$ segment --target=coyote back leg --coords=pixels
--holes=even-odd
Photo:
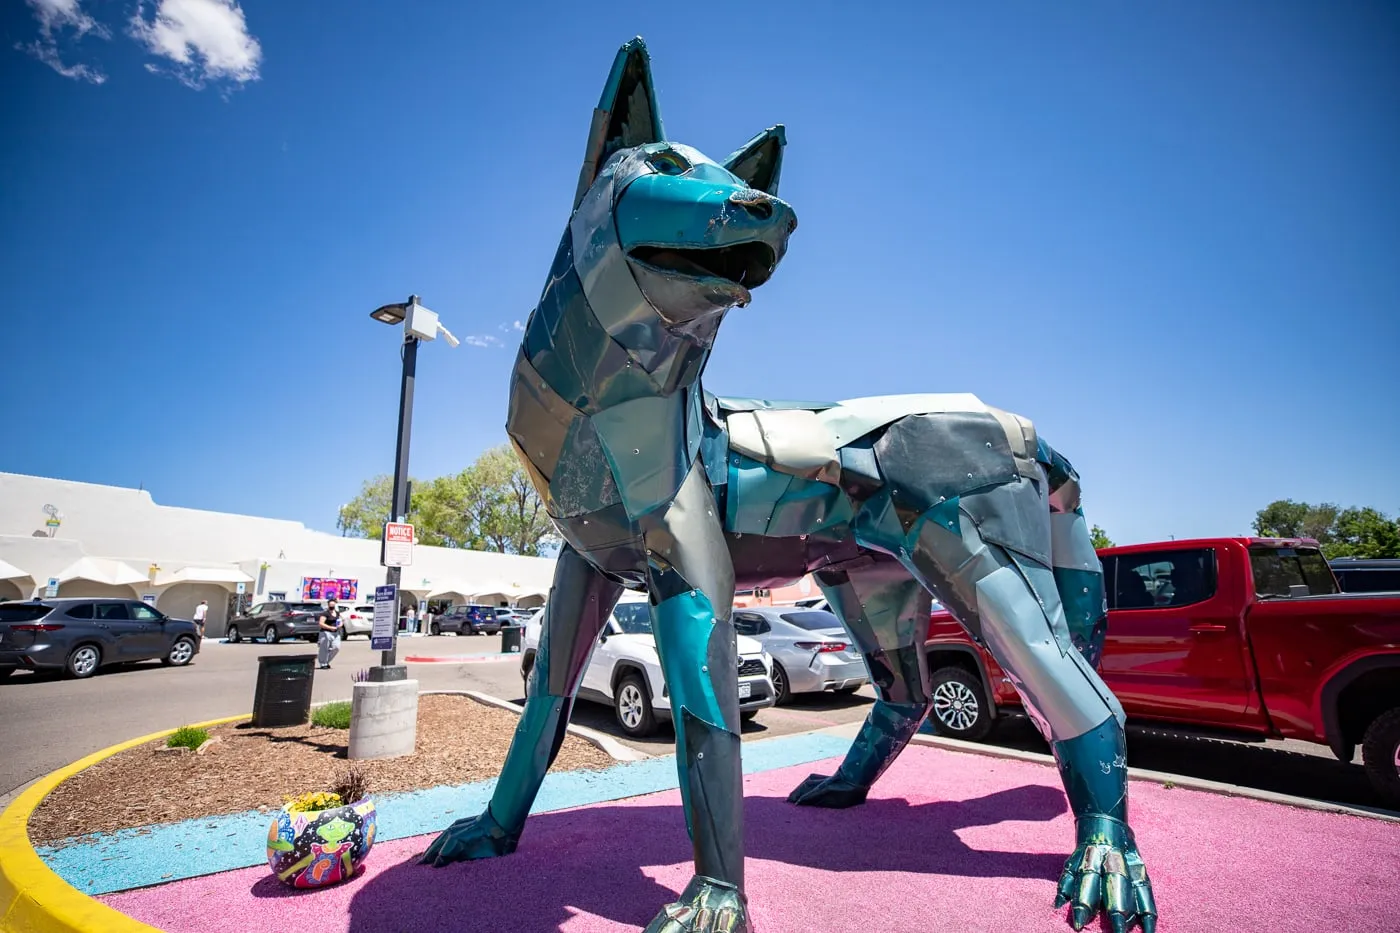
[[[846,626],[865,657],[878,698],[848,754],[834,776],[812,774],[788,796],[792,803],[840,808],[863,803],[871,786],[904,748],[930,709],[928,674],[922,646],[928,625],[931,600],[927,591],[899,562],[885,555],[875,553],[857,560],[852,568],[821,571],[816,577],[832,608]]]
[[[457,820],[432,843],[420,861],[437,865],[507,854],[514,851],[537,792],[563,741],[575,695],[597,639],[621,593],[622,586],[607,578],[567,545],[561,550],[543,620],[540,642],[530,677],[527,701],[490,803],[481,815]]]

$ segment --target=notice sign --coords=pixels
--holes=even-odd
[[[383,651],[393,648],[397,627],[397,585],[385,585],[375,587],[374,602],[374,611],[371,636],[371,649]]]
[[[386,523],[384,531],[384,558],[383,565],[387,567],[398,567],[411,566],[414,536],[414,528],[412,524],[404,523]]]

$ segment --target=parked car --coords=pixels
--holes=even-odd
[[[1400,592],[1400,559],[1376,559],[1338,558],[1330,561],[1330,567],[1343,592]]]
[[[85,598],[58,598],[0,602],[0,679],[18,670],[62,670],[74,678],[91,677],[102,665],[158,659],[167,666],[185,666],[200,650],[201,639],[198,628],[193,621],[173,619],[141,601]]]
[[[319,629],[318,618],[324,608],[319,602],[287,602],[275,601],[255,604],[245,614],[231,619],[227,625],[226,638],[230,643],[239,643],[245,638],[254,639],[260,636],[268,644],[275,644],[282,639],[293,638],[317,641]]]
[[[869,682],[869,674],[862,655],[837,617],[828,611],[790,607],[751,607],[734,611],[734,624],[738,634],[756,639],[772,658],[771,676],[776,705],[790,701],[792,694],[831,691],[842,693],[853,693]]]
[[[1343,593],[1315,542],[1309,539],[1226,538],[1163,542],[1099,550],[1105,578],[1110,619],[1100,672],[1132,721],[1167,723],[1243,736],[1293,738],[1328,745],[1339,759],[1349,763],[1360,744],[1367,774],[1379,794],[1394,805],[1400,804],[1400,594]],[[932,614],[926,647],[935,703],[931,722],[938,733],[974,740],[986,737],[1000,711],[1019,708],[1021,702],[1010,680],[986,650],[972,642],[950,614]]]
[[[671,719],[671,709],[652,630],[649,610],[645,594],[625,593],[606,623],[583,676],[578,698],[612,705],[621,730],[630,737],[645,737],[656,733],[660,722]],[[738,637],[738,685],[740,717],[746,721],[774,702],[771,659],[757,641],[742,635]],[[543,609],[535,611],[523,634],[521,673],[528,689],[529,676],[538,649]]]
[[[429,634],[434,635],[446,634],[471,635],[482,634],[493,635],[499,633],[501,624],[493,607],[476,604],[464,604],[450,607],[448,611],[439,616],[435,616],[429,625]]]
[[[363,634],[366,638],[371,637],[375,607],[371,604],[352,606],[342,606],[342,637],[347,638],[353,635]]]
[[[534,610],[527,610],[498,607],[494,610],[498,621],[502,626],[509,625],[515,625],[522,626],[527,624]]]

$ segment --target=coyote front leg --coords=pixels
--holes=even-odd
[[[504,855],[514,851],[537,792],[562,743],[579,683],[600,633],[623,589],[582,558],[573,548],[565,545],[559,556],[542,626],[540,642],[530,677],[527,701],[495,790],[484,813],[456,821],[433,842],[420,861],[440,866],[451,862]]]
[[[703,467],[695,465],[673,501],[641,522],[645,535],[652,626],[669,695],[675,733],[680,788],[695,861],[695,875],[678,902],[667,905],[645,930],[651,933],[746,933],[750,929],[744,895],[743,809],[738,704],[736,634],[730,619],[735,577]]]

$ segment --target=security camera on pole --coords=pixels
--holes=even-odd
[[[387,569],[385,586],[375,588],[375,622],[371,636],[374,648],[382,651],[381,664],[370,668],[368,682],[353,684],[352,711],[348,757],[352,759],[396,757],[415,752],[418,681],[408,679],[406,666],[396,663],[396,643],[401,567],[411,565],[414,529],[407,521],[409,509],[408,459],[418,342],[434,340],[440,333],[452,348],[459,342],[439,321],[437,314],[422,306],[415,294],[407,302],[382,306],[371,313],[371,317],[389,325],[403,324],[402,373],[391,511],[381,540],[381,562]]]

